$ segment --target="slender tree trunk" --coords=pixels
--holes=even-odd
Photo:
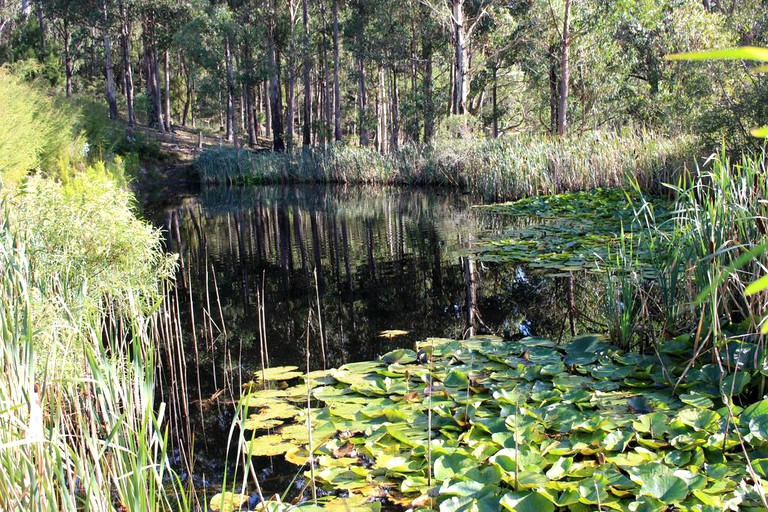
[[[131,51],[131,30],[130,21],[126,12],[124,0],[120,0],[119,5],[121,24],[121,44],[122,60],[124,76],[124,85],[126,102],[127,120],[129,125],[135,124],[134,101],[134,90],[133,75],[130,57]]]
[[[249,81],[246,85],[246,92],[245,92],[247,111],[247,117],[248,140],[249,146],[253,147],[257,145],[257,131],[256,108],[255,94],[253,84]]]
[[[272,117],[271,124],[273,136],[273,150],[279,152],[285,151],[282,116],[282,96],[280,84],[279,69],[279,59],[275,45],[274,32],[275,28],[273,19],[269,21],[268,34],[268,51],[271,76],[270,81],[270,98],[271,106],[270,108]]]
[[[170,84],[171,80],[170,67],[169,51],[167,48],[164,52],[164,84],[165,118],[166,131],[171,132],[172,122],[171,104],[170,89],[171,91]]]
[[[324,128],[322,137],[324,143],[331,138],[331,127],[333,124],[333,102],[329,80],[330,69],[327,49],[324,43],[323,50],[323,60],[324,64],[323,73],[322,86],[324,105]]]
[[[164,131],[164,126],[158,76],[158,63],[157,52],[151,26],[151,21],[145,19],[144,26],[144,35],[146,78],[147,95],[149,100],[148,121],[149,126],[156,128],[160,131]]]
[[[399,114],[399,92],[398,88],[397,75],[396,71],[392,68],[391,73],[391,131],[390,146],[391,150],[397,150],[399,146],[400,119]]]
[[[302,16],[304,35],[304,67],[303,71],[304,101],[303,115],[304,113],[302,136],[303,134],[302,142],[304,146],[311,146],[312,110],[312,98],[311,81],[312,61],[310,51],[308,0],[302,0]]]
[[[334,137],[337,142],[342,140],[341,123],[341,99],[339,73],[340,66],[339,57],[339,33],[338,8],[339,0],[333,0],[333,43],[334,65]]]
[[[264,83],[263,92],[264,103],[265,113],[265,138],[270,139],[272,138],[272,123],[271,104],[270,87],[271,81]]]
[[[427,144],[431,143],[434,135],[435,119],[432,80],[433,68],[432,57],[433,49],[432,40],[429,34],[422,35],[422,60],[424,64],[423,83],[422,83],[424,102],[423,106],[424,124],[424,143]]]
[[[288,77],[286,87],[286,130],[287,148],[290,152],[294,144],[295,120],[295,84],[296,80],[295,39],[295,32],[296,12],[292,0],[289,0],[290,22],[290,43],[287,60],[288,70]]]
[[[186,126],[192,101],[193,81],[190,69],[186,62],[186,58],[182,52],[180,59],[180,65],[185,81],[185,98],[181,122],[182,126]]]
[[[73,75],[70,49],[71,41],[71,35],[69,29],[69,24],[67,19],[63,19],[62,24],[64,52],[65,88],[66,97],[71,97],[72,93],[72,81]]]
[[[557,135],[564,135],[567,129],[567,108],[569,89],[570,74],[569,51],[571,42],[570,29],[571,0],[565,0],[565,10],[562,35],[562,49],[560,62],[561,74],[559,93]]]
[[[558,109],[558,91],[559,89],[557,71],[557,59],[555,53],[556,46],[554,44],[550,44],[548,49],[549,71],[548,69],[549,81],[550,115],[550,124],[549,131],[553,136],[557,131]]]
[[[493,132],[493,138],[499,138],[498,111],[498,66],[494,62],[493,69],[493,78],[492,101]]]
[[[232,140],[237,148],[238,145],[237,134],[237,124],[235,110],[235,87],[233,61],[230,41],[229,36],[225,36],[225,61],[227,73],[227,140]]]
[[[118,118],[118,113],[116,99],[116,92],[112,57],[111,52],[111,44],[109,34],[109,29],[107,5],[105,0],[103,4],[104,25],[103,30],[103,42],[105,58],[106,95],[107,102],[109,107],[109,118],[115,120]]]
[[[46,40],[47,31],[44,18],[42,2],[39,0],[35,2],[35,11],[38,23],[40,34],[40,46],[43,53],[47,50],[47,38]]]
[[[453,0],[453,11],[455,58],[454,90],[455,90],[454,102],[452,114],[463,114],[466,109],[467,91],[465,86],[466,70],[466,48],[463,6],[465,0]]]
[[[378,149],[381,154],[388,152],[388,142],[387,137],[388,121],[387,110],[388,100],[386,88],[387,84],[384,67],[380,65],[378,75],[379,82],[378,87],[377,110],[379,122],[377,136]]]
[[[416,98],[418,93],[418,65],[417,44],[415,22],[415,16],[413,12],[410,13],[410,56],[411,60],[410,73],[410,93],[412,98]],[[409,115],[405,122],[406,123],[405,130],[408,142],[418,142],[419,138],[420,126],[419,118],[417,113],[414,109]]]
[[[359,56],[359,73],[358,84],[359,90],[358,94],[359,118],[359,132],[360,146],[366,147],[369,143],[369,138],[366,119],[367,99],[365,80],[365,63],[363,57]]]

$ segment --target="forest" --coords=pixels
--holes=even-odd
[[[715,511],[768,509],[768,178],[768,0],[0,0],[0,510],[65,511],[415,511]]]

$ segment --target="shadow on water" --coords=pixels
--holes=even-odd
[[[470,208],[474,198],[460,194],[403,188],[296,186],[271,186],[248,188],[208,188],[157,214],[155,221],[164,228],[168,250],[180,254],[177,294],[183,322],[189,394],[195,400],[189,416],[199,431],[195,448],[211,475],[223,461],[232,414],[231,400],[237,398],[237,391],[262,366],[261,338],[267,339],[267,364],[306,366],[308,317],[313,316],[309,333],[311,370],[324,367],[320,339],[326,347],[325,366],[336,367],[348,362],[372,359],[394,348],[411,347],[415,341],[431,337],[461,338],[469,333],[495,333],[509,338],[535,334],[558,340],[569,333],[569,291],[574,287],[573,277],[544,277],[518,266],[478,263],[466,257],[474,239],[501,234],[511,219]],[[578,277],[579,296],[588,296],[589,276]],[[392,337],[379,336],[384,330],[403,330],[408,334]],[[281,479],[268,491],[281,492],[285,483]],[[318,296],[321,322],[317,322]]]

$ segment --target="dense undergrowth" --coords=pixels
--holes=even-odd
[[[608,133],[596,132],[585,136],[559,139],[544,136],[524,135],[497,139],[447,138],[428,146],[407,145],[387,155],[380,154],[375,149],[338,145],[329,147],[297,150],[290,154],[258,153],[221,147],[204,152],[195,164],[203,183],[287,183],[296,182],[406,184],[450,186],[481,194],[491,200],[558,193],[602,187],[622,187],[628,179],[636,180],[647,189],[658,188],[661,183],[674,181],[678,172],[691,163],[696,152],[693,140],[685,138],[668,138],[649,134],[620,136]]]
[[[137,218],[132,196],[123,185],[135,156],[117,156],[124,134],[115,124],[104,124],[85,102],[72,103],[17,79],[0,69],[0,108],[11,121],[0,126],[0,365],[0,510],[187,510],[185,491],[170,467],[167,416],[163,405],[156,409],[155,395],[156,350],[164,341],[162,299],[164,288],[174,272],[174,260],[163,252],[159,232]]]

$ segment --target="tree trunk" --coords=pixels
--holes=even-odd
[[[238,146],[237,135],[237,124],[235,112],[235,88],[234,73],[231,46],[229,36],[225,36],[225,61],[227,73],[227,140],[233,141],[236,147]]]
[[[159,67],[159,58],[156,40],[153,44],[152,58],[153,64],[153,75],[155,82],[155,91],[154,100],[156,104],[156,110],[158,114],[158,126],[160,131],[164,131],[165,124],[164,120],[165,118],[163,110],[162,96],[162,92]]]
[[[424,66],[423,83],[422,83],[424,102],[423,106],[424,124],[424,143],[427,144],[431,143],[434,135],[435,119],[432,80],[433,68],[432,57],[433,49],[431,37],[427,34],[422,36],[422,53],[421,55]]]
[[[273,19],[270,19],[268,30],[268,48],[270,71],[271,75],[270,80],[270,95],[271,125],[273,136],[273,150],[279,152],[285,151],[285,146],[283,130],[282,113],[283,109],[282,104],[282,94],[280,84],[278,55],[275,45],[274,32],[275,28]]]
[[[492,104],[493,130],[493,137],[498,139],[499,135],[498,114],[498,67],[496,63],[494,63],[493,68],[493,75]]]
[[[295,86],[296,78],[295,47],[294,40],[296,11],[293,5],[293,1],[289,0],[290,22],[290,42],[287,61],[288,69],[288,77],[286,87],[286,130],[287,148],[289,151],[293,148],[294,142],[295,120]]]
[[[106,1],[103,4],[104,23],[103,32],[103,42],[105,57],[106,96],[107,101],[109,108],[109,118],[115,120],[118,118],[118,113],[116,99],[116,92],[113,65],[111,53],[111,44],[109,34],[109,27],[107,13],[107,6]]]
[[[360,146],[366,147],[369,143],[369,137],[367,129],[366,115],[367,101],[367,97],[365,81],[365,65],[363,57],[359,56],[359,71],[358,84],[359,90],[358,94],[359,118],[359,132]]]
[[[308,4],[308,0],[302,0],[302,16],[304,35],[304,58],[303,81],[304,91],[303,120],[302,141],[303,145],[307,147],[311,145],[312,105],[311,74],[312,66],[312,61],[310,53],[309,21]]]
[[[379,122],[377,134],[378,151],[383,154],[388,151],[388,114],[387,116],[388,105],[387,82],[384,68],[380,65],[378,76],[379,80],[377,104],[377,110]]]
[[[339,57],[339,33],[338,10],[339,0],[333,0],[333,42],[334,64],[334,137],[337,142],[342,140],[341,125],[341,99],[339,73],[340,66]],[[361,82],[364,90],[364,77]],[[361,71],[363,65],[361,60]]]
[[[181,122],[182,126],[186,126],[189,117],[189,113],[192,101],[192,97],[193,83],[190,69],[186,62],[186,59],[183,52],[180,57],[180,62],[181,70],[184,76],[185,84],[185,98]]]
[[[399,146],[400,119],[399,116],[399,94],[396,71],[392,68],[391,73],[391,92],[390,96],[391,100],[391,127],[390,146],[391,150],[397,150]]]
[[[468,92],[465,87],[466,67],[466,48],[463,6],[465,0],[453,0],[453,11],[455,58],[454,88],[455,92],[452,114],[463,114],[466,109],[466,103]]]
[[[265,113],[265,138],[269,139],[272,138],[272,118],[271,111],[270,86],[270,82],[264,82],[263,93]]]
[[[170,72],[170,67],[169,52],[167,48],[164,52],[164,108],[165,116],[164,116],[166,131],[171,133],[172,120],[171,109],[170,86],[171,77]]]
[[[324,65],[323,72],[322,87],[324,103],[324,128],[322,138],[324,142],[331,139],[331,127],[333,124],[333,103],[331,89],[329,83],[330,68],[327,49],[324,43],[323,50],[323,59]]]
[[[35,10],[39,28],[40,34],[40,44],[42,52],[44,52],[47,50],[46,29],[44,17],[43,8],[42,2],[39,0],[35,2]]]
[[[553,136],[557,131],[558,109],[558,91],[559,89],[557,71],[557,59],[555,53],[556,46],[554,44],[550,44],[548,49],[549,71],[548,69],[549,81],[550,115],[550,124],[549,131]]]
[[[127,121],[129,125],[135,124],[134,101],[134,90],[133,75],[130,57],[131,51],[131,27],[125,7],[125,2],[122,0],[119,3],[119,7],[121,22],[121,48],[124,77],[124,84],[126,104]]]
[[[570,31],[570,26],[571,0],[565,0],[565,10],[562,35],[562,49],[560,62],[561,74],[559,93],[557,135],[564,135],[567,129],[567,107],[569,88],[570,73],[569,62],[569,51],[571,42]]]
[[[73,75],[70,49],[71,41],[71,35],[69,29],[69,23],[65,18],[62,23],[63,29],[64,60],[65,80],[66,81],[65,90],[66,97],[71,97],[72,93],[72,81]]]

